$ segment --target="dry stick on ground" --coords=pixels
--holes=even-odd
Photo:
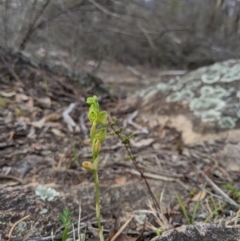
[[[9,232],[7,236],[7,239],[10,240],[14,229],[20,222],[30,217],[30,215],[28,215],[19,220],[15,223],[14,223]]]
[[[139,166],[136,160],[136,157],[133,155],[129,140],[126,142],[120,134],[114,127],[114,124],[111,124],[114,122],[110,122],[110,127],[113,131],[118,137],[122,142],[125,147],[126,151],[127,149],[128,154],[132,161],[136,169],[140,174],[141,177],[144,181],[148,189],[148,191],[150,195],[154,205],[154,208],[160,212],[161,212],[161,210],[160,206],[157,201],[155,197],[145,176],[143,172]]]
[[[140,130],[144,133],[148,134],[149,132],[147,129],[141,126],[136,123],[133,122],[133,120],[138,114],[138,110],[136,110],[136,111],[132,113],[129,117],[127,121],[130,125],[134,126],[135,128]]]
[[[110,241],[115,241],[118,236],[120,235],[130,222],[134,216],[133,214],[125,223],[117,232],[113,237],[111,237]]]
[[[0,179],[4,179],[13,180],[17,182],[22,185],[24,185],[25,184],[23,180],[19,178],[15,177],[11,175],[0,175]]]
[[[212,186],[215,191],[221,195],[225,201],[238,208],[240,208],[240,205],[238,204],[232,199],[220,188],[206,175],[204,174],[206,173],[201,172],[201,173],[209,184]]]
[[[14,70],[11,66],[6,60],[4,57],[4,55],[5,55],[3,50],[1,48],[0,55],[0,59],[3,63],[5,67],[6,67],[8,71],[12,76],[15,80],[21,84],[23,84],[23,83],[18,76]]]

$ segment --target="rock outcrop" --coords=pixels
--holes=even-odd
[[[168,81],[162,81],[136,94],[141,97],[142,101],[140,105],[141,115],[143,120],[153,127],[155,125],[162,124],[170,119],[173,126],[181,131],[187,143],[197,142],[200,140],[206,140],[226,137],[227,135],[231,138],[236,139],[240,138],[240,132],[234,130],[240,129],[240,60],[230,60],[218,63],[192,71],[180,77],[173,78]]]
[[[184,225],[180,227],[173,230],[170,230],[164,233],[161,237],[157,237],[151,240],[152,241],[228,241],[235,241],[239,240],[240,236],[240,230],[237,228],[233,228],[219,227],[215,225],[207,224],[200,224],[196,225]]]

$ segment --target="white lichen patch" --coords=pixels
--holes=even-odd
[[[231,82],[235,81],[240,80],[240,67],[239,65],[235,65],[230,68],[229,69],[222,77],[220,80],[222,82]]]
[[[206,74],[203,74],[201,78],[204,83],[210,84],[218,82],[221,76],[220,74],[213,72],[215,73],[209,74],[210,73]]]
[[[170,103],[171,102],[175,102],[180,101],[181,97],[181,96],[179,92],[175,92],[173,93],[168,96],[167,95],[166,102]]]
[[[220,110],[225,106],[225,102],[217,98],[206,97],[205,95],[205,97],[197,98],[195,98],[191,101],[189,106],[192,111],[193,111],[194,115],[201,119],[202,122],[209,122],[209,123],[217,121],[221,118],[221,114]]]
[[[226,97],[230,95],[230,92],[227,90],[219,86],[214,87],[210,86],[203,86],[200,91],[202,97],[212,97],[222,99],[220,98]]]
[[[159,91],[163,92],[170,89],[169,85],[166,83],[160,83],[156,85],[156,87]]]
[[[196,90],[196,88],[200,87],[202,83],[201,81],[194,80],[196,81],[189,82],[185,87],[187,89],[192,90]]]
[[[226,89],[219,86],[216,86],[214,90],[214,95],[215,99],[217,96],[217,98],[221,98],[229,96],[231,93],[230,91],[226,90]]]
[[[194,112],[196,113],[203,112],[211,110],[220,110],[225,106],[225,102],[217,98],[205,98],[201,97],[203,98],[195,98],[191,101],[190,105],[190,109]]]
[[[203,86],[200,91],[201,95],[201,96],[206,97],[212,97],[214,92],[214,88],[211,86]]]
[[[240,100],[240,92],[239,90],[236,94],[237,98],[239,98]]]
[[[229,68],[226,64],[222,63],[217,63],[211,66],[207,67],[206,66],[205,72],[201,77],[202,81],[207,84],[212,84],[217,82],[220,81],[221,77],[227,73],[228,73],[229,69]]]
[[[59,196],[59,192],[58,192],[54,189],[50,187],[40,186],[38,186],[35,191],[35,195],[40,197],[43,200],[51,201],[57,196]]]
[[[219,125],[221,129],[232,129],[236,127],[236,118],[234,118],[227,116],[228,117],[223,117],[218,121],[218,125]]]
[[[194,94],[191,90],[185,89],[181,90],[183,91],[175,92],[171,94],[166,98],[166,102],[173,102],[182,101],[186,100],[187,101],[191,100],[194,96]]]
[[[176,83],[176,84],[171,86],[171,90],[174,91],[178,91],[182,89],[184,85],[181,83]]]
[[[145,99],[149,98],[160,92],[161,93],[165,93],[165,92],[170,90],[170,86],[166,83],[160,83],[155,86],[151,86],[141,91],[138,95]]]
[[[17,226],[18,231],[22,233],[23,232],[24,232],[27,227],[27,223],[25,221],[21,221]]]
[[[216,110],[208,110],[210,111],[202,112],[201,115],[202,116],[200,116],[203,122],[214,122],[220,119],[221,115],[221,112]]]

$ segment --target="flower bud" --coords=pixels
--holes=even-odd
[[[99,153],[101,148],[101,142],[98,140],[96,140],[93,146],[93,152],[95,153]]]
[[[98,99],[97,96],[94,95],[93,97],[88,97],[86,103],[90,105],[91,106],[95,106],[96,110],[100,110],[99,109]]]
[[[93,163],[89,161],[84,161],[82,164],[83,168],[90,171],[93,171],[94,169]]]

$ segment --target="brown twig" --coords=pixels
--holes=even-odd
[[[129,140],[127,141],[125,141],[118,131],[114,128],[114,125],[112,121],[109,126],[117,136],[122,142],[125,148],[126,149],[129,156],[133,163],[135,168],[139,173],[141,177],[144,181],[147,187],[149,193],[151,197],[153,204],[154,204],[154,208],[160,212],[161,210],[160,206],[157,201],[154,195],[146,178],[142,170],[139,166],[136,159],[136,156],[133,155],[131,146]]]
[[[22,179],[9,175],[0,175],[0,179],[7,179],[17,181],[19,184],[24,185],[24,181]]]
[[[26,216],[22,218],[12,225],[12,226],[7,236],[7,239],[10,240],[14,229],[21,221],[25,220],[31,216],[29,215]]]
[[[15,80],[21,84],[23,84],[23,83],[18,76],[14,70],[11,66],[6,60],[4,57],[4,52],[1,48],[0,57],[0,58],[4,65],[7,69],[8,71],[12,76]]]
[[[36,24],[37,22],[40,18],[46,9],[48,5],[49,5],[51,0],[49,0],[45,2],[42,7],[36,15],[32,22],[30,24],[27,32],[22,41],[20,45],[20,50],[24,50],[27,43],[32,36],[35,31],[40,28],[44,25],[44,21],[42,21],[38,24]]]

